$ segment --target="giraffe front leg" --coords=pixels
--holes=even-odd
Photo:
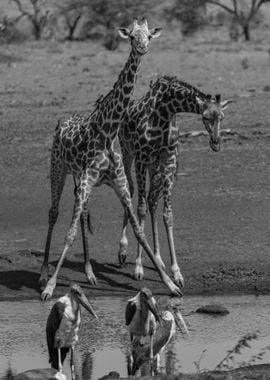
[[[66,236],[65,241],[64,248],[56,267],[55,271],[50,279],[47,284],[41,295],[41,300],[46,300],[50,299],[52,295],[56,285],[56,279],[62,265],[67,252],[69,248],[73,243],[77,234],[79,220],[83,210],[84,206],[86,205],[92,189],[97,180],[99,172],[93,169],[92,170],[88,169],[81,177],[80,181],[76,195],[73,213],[72,220],[71,224]]]
[[[43,263],[41,267],[41,272],[39,280],[39,284],[41,288],[45,287],[48,281],[49,277],[49,267],[48,269],[50,248],[53,230],[58,217],[59,204],[61,196],[64,186],[66,177],[66,173],[62,166],[55,162],[56,158],[52,156],[51,169],[51,176],[50,174],[51,182],[51,200],[52,198],[51,207],[49,213],[49,225],[47,235],[44,257]]]
[[[171,268],[173,276],[175,282],[181,286],[184,286],[184,279],[181,273],[180,268],[178,264],[176,254],[174,241],[173,226],[173,216],[171,200],[171,192],[172,180],[166,179],[164,183],[164,201],[163,220],[165,225],[169,247],[171,259]]]

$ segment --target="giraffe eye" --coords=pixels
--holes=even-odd
[[[150,34],[148,37],[149,41],[150,40],[152,39],[152,35]]]

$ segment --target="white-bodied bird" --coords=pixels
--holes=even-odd
[[[69,293],[58,299],[56,303],[53,306],[48,317],[47,322],[46,330],[48,350],[49,352],[49,362],[51,363],[51,367],[56,369],[62,373],[62,366],[66,356],[71,348],[71,359],[70,364],[71,366],[72,380],[75,380],[74,363],[73,364],[74,356],[74,347],[78,339],[78,333],[81,321],[81,305],[91,314],[97,319],[98,318],[90,303],[79,285],[73,284],[70,288]]]
[[[132,356],[133,346],[138,344],[141,346],[146,343],[146,338],[149,337],[150,339],[150,360],[154,359],[153,358],[153,337],[155,333],[156,329],[156,321],[160,321],[160,315],[157,306],[156,301],[150,289],[143,287],[138,294],[134,297],[128,300],[125,313],[126,324],[128,328],[130,334],[131,342],[131,353],[129,366],[128,370],[129,372],[132,366],[133,360]]]

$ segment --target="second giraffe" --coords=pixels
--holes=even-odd
[[[171,195],[176,175],[179,144],[179,128],[176,124],[176,114],[182,112],[201,114],[203,123],[209,135],[209,144],[213,151],[220,151],[220,123],[224,116],[224,111],[233,100],[221,101],[220,94],[214,97],[205,94],[189,84],[179,80],[175,77],[164,76],[158,79],[151,87],[145,96],[138,100],[133,100],[126,111],[119,133],[119,140],[123,156],[123,161],[130,188],[131,196],[134,192],[134,186],[131,172],[131,168],[134,160],[138,192],[138,206],[137,211],[141,227],[143,228],[149,206],[151,218],[155,257],[164,269],[165,266],[161,258],[157,222],[157,208],[160,195],[163,195],[164,201],[163,218],[167,234],[171,259],[171,268],[174,281],[182,286],[184,282],[176,256],[173,232],[173,216],[171,200]],[[119,258],[121,263],[126,260],[128,243],[127,232],[128,214],[124,215],[122,236],[120,241]],[[143,279],[142,252],[142,247],[138,245],[135,273],[137,279]],[[146,199],[146,177],[149,171],[150,185],[148,199]]]

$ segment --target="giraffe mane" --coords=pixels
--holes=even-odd
[[[160,76],[155,82],[151,81],[150,84],[150,88],[151,88],[156,84],[159,82],[164,81],[166,81],[168,86],[170,86],[175,83],[176,83],[181,86],[184,87],[191,92],[190,95],[192,96],[196,96],[200,97],[202,101],[206,100],[207,96],[207,95],[194,86],[186,82],[179,79],[175,76],[163,75],[165,76]]]

